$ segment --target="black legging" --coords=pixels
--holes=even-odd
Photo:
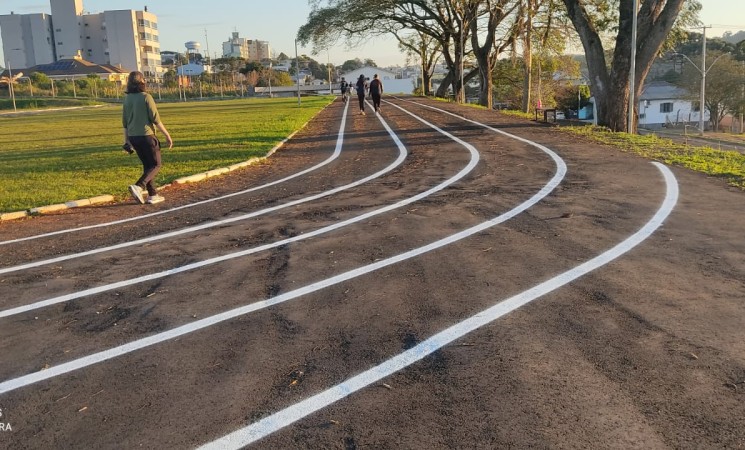
[[[157,190],[154,180],[161,167],[161,157],[160,144],[157,138],[151,134],[146,136],[130,136],[129,139],[143,165],[143,174],[136,183],[140,188],[147,189],[149,195],[153,196],[157,194]]]
[[[377,93],[371,93],[371,95],[373,102],[374,108],[376,111],[380,108],[381,98],[381,94]]]
[[[364,91],[362,94],[358,93],[359,107],[361,111],[363,111],[365,110],[364,106],[365,102],[364,103],[365,97]]]

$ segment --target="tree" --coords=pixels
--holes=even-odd
[[[456,21],[456,9],[464,4],[464,0],[380,0],[376,2],[360,2],[356,0],[334,0],[325,7],[320,6],[320,1],[316,2],[306,24],[302,26],[298,32],[298,41],[304,44],[312,41],[314,49],[325,49],[342,39],[351,45],[382,35],[393,35],[403,39],[412,34],[418,32],[435,39],[441,46],[449,72],[444,84],[451,84],[455,92],[460,90],[460,61],[464,53],[459,45],[455,46],[454,55],[450,53],[454,36],[460,36],[459,30],[464,29],[464,40],[468,39],[468,23],[462,20]],[[441,86],[437,93],[442,97],[444,91],[449,86]],[[484,0],[471,0],[477,3]]]
[[[350,72],[358,69],[363,67],[364,63],[358,58],[357,58],[353,60],[348,60],[343,63],[341,69],[344,72]]]
[[[585,52],[592,92],[595,99],[598,116],[598,123],[616,131],[635,132],[635,124],[631,124],[632,128],[628,129],[627,121],[630,86],[632,21],[635,14],[638,22],[637,31],[635,70],[634,76],[635,98],[639,96],[644,80],[683,7],[685,0],[640,0],[641,5],[638,13],[633,11],[633,0],[587,2],[579,0],[563,0],[569,17],[578,33]],[[612,58],[609,65],[606,56],[603,41],[603,34],[612,32],[616,33]],[[693,6],[700,5],[692,0],[688,0]]]
[[[420,91],[421,95],[428,96],[431,92],[431,81],[437,61],[441,52],[441,45],[434,39],[418,31],[413,35],[405,37],[396,36],[399,40],[399,47],[403,52],[407,54],[407,65],[411,64],[410,58],[417,58],[421,62],[422,78],[423,85]]]

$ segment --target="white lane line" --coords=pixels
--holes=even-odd
[[[349,225],[412,203],[439,191],[463,178],[477,165],[479,158],[477,150],[472,146],[444,131],[432,124],[400,108],[403,111],[449,137],[464,146],[469,150],[471,158],[468,164],[454,176],[428,190],[409,198],[373,211],[307,233],[249,249],[216,257],[160,272],[63,295],[0,311],[0,319],[80,298],[105,292],[196,269],[221,262],[238,258],[291,243],[314,237]],[[407,157],[407,151],[404,145],[382,117],[378,118],[390,135],[399,149],[399,158],[391,164],[391,168],[400,164]],[[369,178],[377,175],[373,174]]]
[[[273,212],[293,206],[309,202],[325,197],[356,187],[381,176],[391,171],[403,162],[406,156],[406,149],[399,145],[399,157],[391,164],[385,168],[369,176],[349,184],[345,185],[310,196],[253,212],[229,218],[193,226],[149,237],[86,251],[4,268],[0,269],[0,275],[93,255],[165,239],[233,223]],[[343,129],[340,129],[335,152],[340,152],[343,145]],[[346,123],[346,113],[341,123]],[[387,127],[383,119],[379,118],[382,123]]]
[[[661,164],[654,162],[664,177],[667,189],[666,196],[660,208],[650,221],[641,229],[628,238],[607,251],[576,267],[515,296],[502,301],[483,311],[436,334],[410,349],[329,389],[284,409],[246,427],[233,432],[201,447],[200,450],[225,449],[238,449],[270,435],[278,430],[338,401],[411,365],[456,340],[541,297],[618,258],[645,240],[659,227],[672,211],[678,199],[678,186],[673,174]]]
[[[341,147],[337,139],[337,145],[335,150],[329,158],[316,165],[286,177],[269,183],[217,197],[164,210],[150,213],[130,218],[98,224],[56,231],[27,237],[4,241],[0,241],[0,246],[15,243],[59,235],[86,230],[111,226],[144,219],[156,216],[221,200],[267,188],[287,181],[314,171],[328,164],[337,158],[341,153]],[[300,129],[295,131],[267,152],[266,158],[270,156],[282,147],[309,123],[310,121],[304,124]],[[345,105],[338,137],[343,137],[346,121],[347,105]]]
[[[44,370],[5,381],[0,384],[0,394],[4,393],[61,375],[194,332],[243,315],[297,298],[302,296],[354,278],[419,255],[466,237],[488,227],[501,222],[528,208],[550,193],[566,174],[566,167],[561,159],[552,151],[538,144],[533,144],[550,155],[557,165],[557,172],[541,191],[514,209],[486,223],[493,223],[487,226],[481,225],[472,228],[470,234],[462,232],[431,244],[315,283],[281,295],[221,313],[160,333],[51,367]],[[425,192],[411,198],[347,221],[326,228],[335,229],[350,223],[356,222],[413,202],[443,188],[468,174],[478,163],[478,153],[474,147],[453,136],[409,112],[397,107],[408,114],[467,147],[471,155],[471,160],[467,166],[451,179]],[[403,145],[384,120],[379,118],[399,146]],[[225,255],[221,260],[237,257],[234,255]],[[196,264],[206,265],[207,261]]]

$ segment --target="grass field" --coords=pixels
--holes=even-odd
[[[670,139],[653,135],[644,136],[626,133],[614,133],[603,127],[591,126],[563,126],[556,129],[560,132],[569,133],[583,136],[597,142],[617,147],[624,151],[635,153],[641,156],[669,164],[678,165],[702,173],[723,178],[731,185],[741,188],[745,188],[745,155],[732,151],[719,150],[709,147],[701,147],[678,144]],[[504,114],[533,120],[533,114],[514,111],[500,111]]]
[[[121,105],[107,105],[101,107],[63,111],[50,111],[34,114],[0,116],[0,212],[18,211],[40,206],[106,194],[122,197],[127,195],[127,186],[135,182],[141,174],[142,167],[136,155],[128,155],[121,150],[122,141]],[[295,98],[253,99],[158,104],[161,118],[174,139],[174,149],[163,151],[163,166],[157,178],[157,184],[165,184],[177,178],[263,156],[274,146],[313,117],[331,101],[333,97],[307,97],[299,107]]]

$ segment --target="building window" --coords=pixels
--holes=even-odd
[[[86,39],[90,39],[90,36],[86,36]]]
[[[151,22],[151,28],[157,30],[158,28],[157,23],[155,22]]]
[[[138,26],[140,27],[144,27],[144,20],[142,19],[138,19]]]
[[[140,39],[143,39],[144,41],[146,34],[143,32],[141,32],[139,33]]]
[[[55,29],[56,32],[60,32],[63,31],[59,28]]]
[[[661,103],[660,108],[660,112],[663,113],[669,113],[673,111],[673,103],[671,102],[664,102],[666,103]]]
[[[157,35],[152,35],[152,40],[155,42],[159,42],[159,36]]]

